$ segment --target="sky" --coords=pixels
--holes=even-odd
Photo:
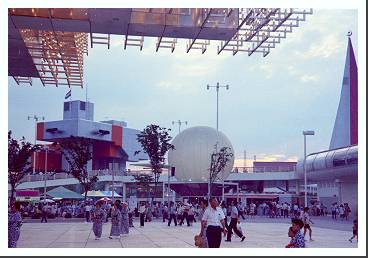
[[[95,121],[110,119],[127,121],[128,127],[141,130],[147,125],[153,123],[172,129],[171,134],[174,138],[178,133],[178,126],[171,123],[178,120],[188,121],[188,125],[182,125],[182,129],[194,126],[210,126],[216,128],[216,89],[207,90],[205,85],[229,84],[230,90],[221,89],[219,95],[219,128],[231,141],[235,151],[236,165],[242,166],[244,149],[247,153],[248,167],[255,154],[257,160],[272,161],[295,161],[303,156],[303,130],[315,130],[316,135],[308,137],[307,153],[327,150],[329,145],[339,101],[348,40],[346,35],[348,31],[352,31],[352,41],[356,57],[358,56],[357,37],[357,11],[345,9],[314,9],[314,14],[308,16],[304,22],[276,46],[266,58],[256,53],[249,57],[246,53],[239,53],[234,56],[229,51],[217,55],[216,49],[219,42],[213,41],[203,56],[198,49],[185,53],[186,40],[179,38],[177,47],[173,54],[169,49],[161,49],[156,54],[155,47],[156,38],[145,38],[143,51],[129,46],[124,50],[122,36],[113,36],[110,49],[102,45],[95,45],[85,57],[84,75],[88,90],[88,99],[95,104]],[[34,141],[34,120],[27,120],[28,115],[44,116],[47,121],[62,119],[64,97],[69,89],[65,87],[44,86],[35,78],[33,86],[17,85],[10,76],[8,82],[8,127],[17,138],[24,136],[30,143]],[[72,88],[72,100],[86,100],[86,89]]]

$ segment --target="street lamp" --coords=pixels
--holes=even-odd
[[[217,138],[218,138],[218,117],[219,101],[219,89],[222,88],[226,88],[226,90],[229,90],[229,85],[220,85],[218,81],[214,86],[207,85],[207,90],[209,90],[211,88],[216,88],[216,108],[216,122]],[[222,169],[222,199],[224,202],[224,172]],[[217,145],[216,143],[216,153],[217,151]],[[217,139],[217,144],[218,143],[218,139]]]
[[[47,168],[48,152],[48,148],[45,144],[44,146],[45,154],[45,164],[44,179],[44,202],[46,202],[46,194],[47,186],[46,188],[47,176]]]
[[[37,136],[37,124],[38,120],[45,120],[45,118],[43,115],[42,117],[35,115],[29,115],[28,118],[28,120],[34,119],[35,125],[35,136],[34,143],[36,146]],[[36,151],[34,151],[33,169],[33,174],[35,174],[36,160]]]
[[[305,207],[309,206],[308,205],[307,200],[307,177],[306,160],[306,136],[309,135],[315,135],[315,132],[313,130],[309,130],[307,131],[303,131],[304,141],[304,160],[303,164],[304,174],[304,199]]]
[[[172,121],[172,125],[175,125],[173,124],[177,123],[179,127],[179,134],[181,130],[181,128],[182,123],[185,123],[186,126],[188,123],[188,121],[183,121],[179,120],[177,121]]]

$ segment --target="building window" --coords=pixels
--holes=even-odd
[[[85,110],[86,103],[82,101],[80,103],[80,110]]]
[[[70,103],[69,102],[65,102],[64,105],[64,111],[69,111],[70,109]]]

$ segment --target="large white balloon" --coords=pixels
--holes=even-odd
[[[218,146],[217,149],[219,150],[223,147],[230,147],[233,154],[234,152],[232,145],[228,138],[221,132],[213,128],[205,126],[199,126],[186,129],[176,136],[172,142],[175,148],[176,149],[168,151],[168,162],[170,167],[175,167],[175,176],[178,180],[185,181],[207,181],[209,177],[209,171],[211,159],[211,155],[214,151],[216,142],[218,142]],[[228,163],[224,170],[224,178],[226,178],[230,173],[234,163],[234,155]],[[222,179],[222,174],[218,176]]]

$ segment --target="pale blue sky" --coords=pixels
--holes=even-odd
[[[123,50],[123,36],[113,36],[112,48],[108,50],[106,46],[98,45],[89,50],[89,56],[85,57],[85,80],[88,85],[88,99],[95,103],[95,120],[112,119],[127,121],[129,128],[143,129],[147,124],[154,123],[167,127],[172,127],[171,120],[188,120],[188,127],[202,125],[216,127],[216,94],[214,89],[206,90],[207,83],[213,85],[217,82],[230,85],[230,91],[222,89],[220,95],[219,129],[225,133],[233,144],[237,159],[242,159],[245,148],[249,159],[257,154],[257,159],[274,160],[294,160],[303,155],[303,130],[312,129],[316,131],[316,135],[308,138],[308,152],[328,149],[338,104],[344,67],[347,43],[347,33],[350,29],[353,33],[352,40],[357,57],[357,10],[327,10],[315,9],[313,14],[276,47],[266,58],[256,54],[249,57],[246,53],[239,53],[233,57],[231,53],[216,54],[217,41],[213,41],[204,56],[195,50],[187,54],[185,50],[186,40],[179,40],[177,48],[173,54],[167,49],[163,49],[156,53],[154,49],[155,39],[145,38],[145,44],[142,52],[133,47]],[[9,77],[8,95],[9,99],[9,129],[13,130],[16,137],[24,136],[33,143],[34,135],[34,123],[26,119],[29,114],[44,115],[48,121],[62,119],[62,104],[68,87],[43,87],[39,80],[34,80],[34,86],[19,86]],[[72,88],[73,99],[85,99],[85,89]],[[176,135],[179,129],[174,125],[172,136]]]

